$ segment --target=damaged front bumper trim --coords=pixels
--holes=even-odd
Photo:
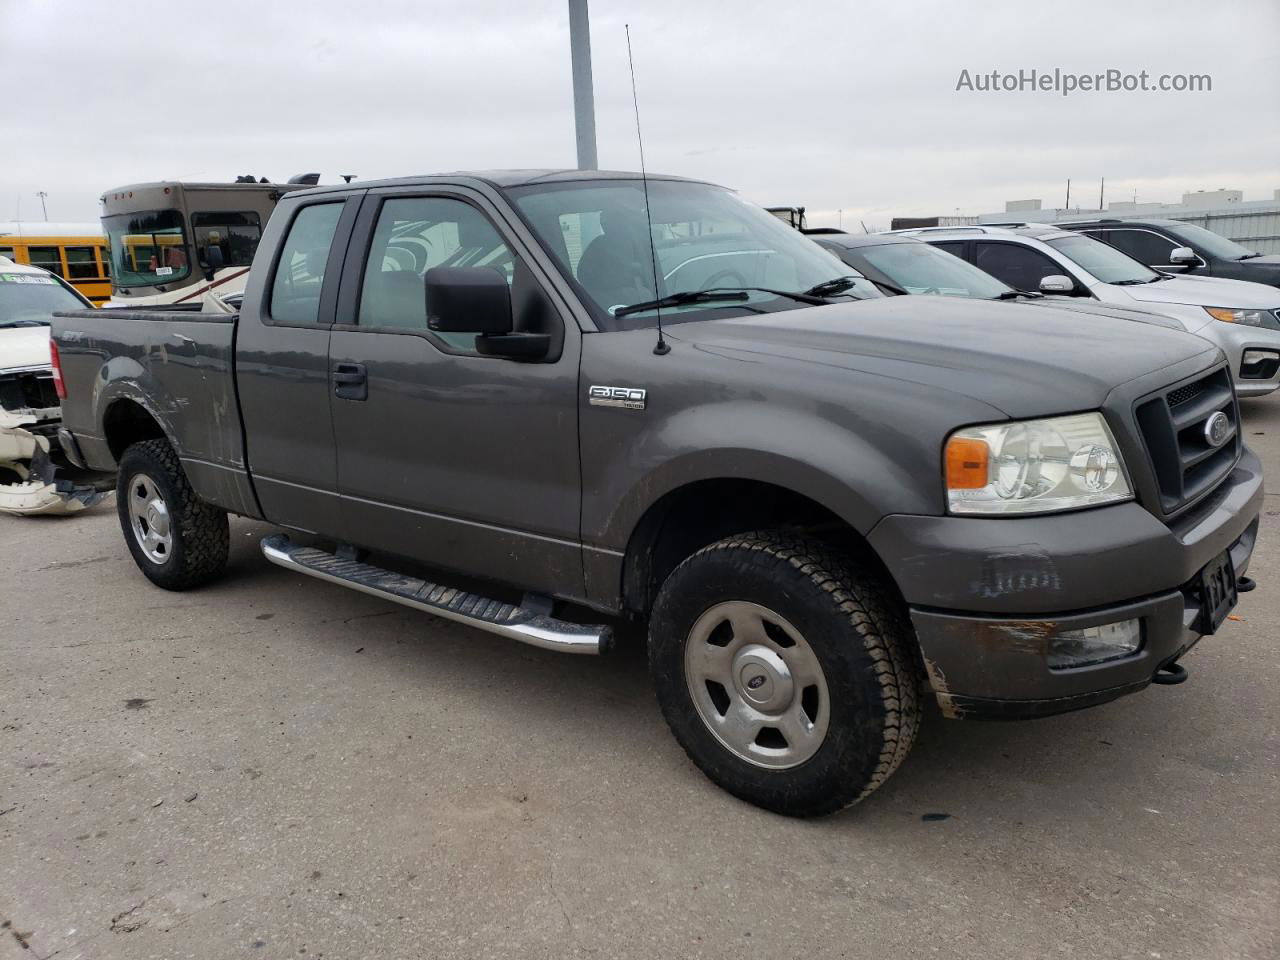
[[[953,718],[1017,718],[1052,715],[1100,704],[1145,688],[1161,670],[1178,661],[1201,639],[1201,604],[1193,582],[1180,588],[1138,600],[1082,612],[1035,617],[1004,618],[913,608],[910,613],[919,639],[930,684],[944,715]],[[1132,619],[1141,622],[1142,644],[1134,654],[1075,668],[1055,669],[1048,663],[1050,639],[1065,632]],[[1259,525],[1256,519],[1230,548],[1232,563],[1241,577],[1248,568]]]

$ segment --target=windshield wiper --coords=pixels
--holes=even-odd
[[[50,321],[31,319],[15,319],[7,321],[0,321],[0,328],[38,326],[50,326]]]
[[[740,302],[748,300],[748,294],[743,290],[714,290],[676,292],[660,298],[619,307],[613,311],[613,316],[619,318],[632,314],[649,310],[689,304],[736,301]]]
[[[846,275],[818,283],[802,292],[803,295],[814,297],[826,297],[841,294],[856,286],[858,281],[861,277]]]
[[[813,305],[827,305],[829,301],[822,296],[812,294],[807,291],[787,291],[770,288],[752,286],[712,288],[712,291],[752,291],[765,293]]]
[[[1257,252],[1250,252],[1236,258],[1237,261],[1241,261],[1256,258],[1261,256],[1261,254]]]
[[[1141,285],[1154,282],[1160,278],[1158,277],[1151,280],[1139,279],[1128,279],[1117,281],[1113,281],[1114,285]]]

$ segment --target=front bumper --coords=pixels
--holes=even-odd
[[[1016,518],[888,517],[871,532],[870,542],[888,566],[908,603],[931,684],[945,714],[952,716],[1023,717],[1062,712],[1101,703],[1145,687],[1160,668],[1179,659],[1196,641],[1199,606],[1191,585],[1201,568],[1229,548],[1237,577],[1246,573],[1256,538],[1263,494],[1261,464],[1247,448],[1235,469],[1203,503],[1168,527],[1136,503],[1054,516]],[[1047,645],[1054,633],[1133,618],[1141,620],[1142,644],[1137,652],[1119,660],[1070,669],[1049,669]]]
[[[1273,355],[1280,360],[1280,330],[1231,324],[1214,320],[1195,332],[1220,346],[1227,355],[1237,395],[1246,398],[1266,396],[1280,388],[1280,362],[1258,362],[1244,364],[1245,352],[1256,351]]]

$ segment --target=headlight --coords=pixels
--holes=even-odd
[[[1093,412],[1049,419],[1021,421],[963,428],[949,436],[945,450],[945,473],[949,510],[955,514],[1024,514],[1060,511],[1130,500],[1133,496],[1119,451],[1102,415]]]
[[[1219,321],[1251,326],[1263,326],[1265,310],[1241,310],[1229,308],[1205,307],[1205,311]]]

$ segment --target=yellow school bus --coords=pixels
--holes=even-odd
[[[110,263],[105,248],[105,238],[100,223],[57,223],[28,221],[24,222],[0,222],[0,255],[19,263],[40,267],[63,278],[96,306],[108,301],[111,293]]]

